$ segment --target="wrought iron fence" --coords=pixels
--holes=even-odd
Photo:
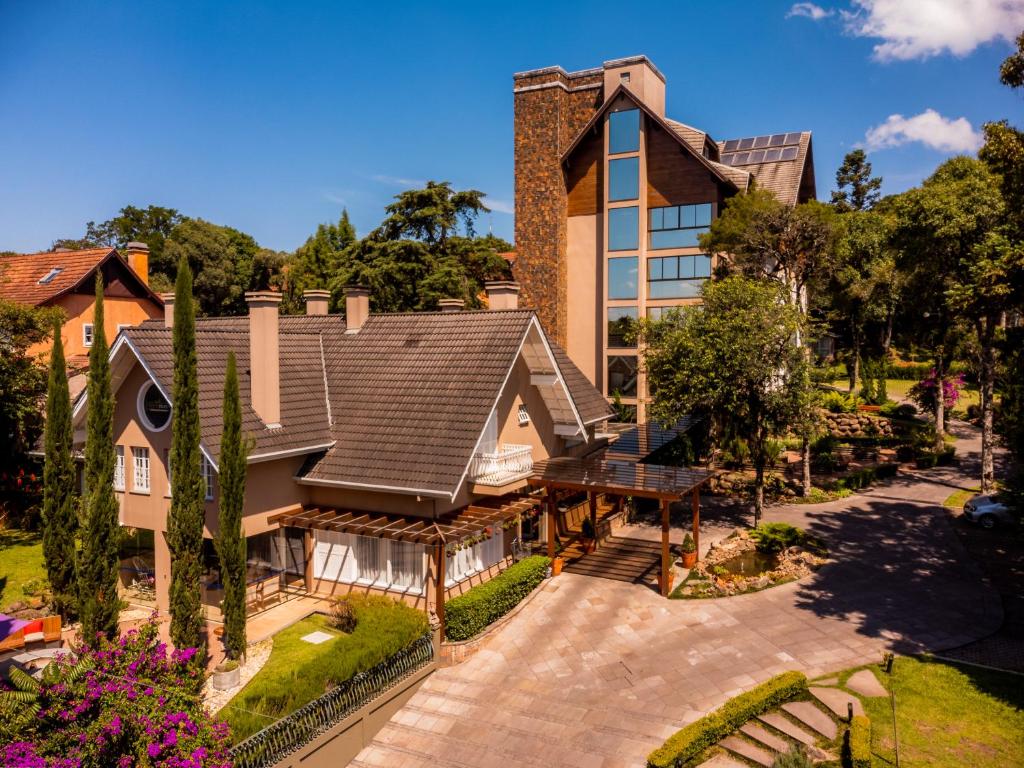
[[[428,632],[397,653],[368,670],[358,673],[323,695],[246,739],[231,749],[231,758],[234,768],[268,768],[314,739],[391,687],[432,660],[434,652],[431,636]]]

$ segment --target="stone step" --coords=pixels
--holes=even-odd
[[[737,736],[730,736],[720,742],[719,745],[730,752],[765,768],[770,768],[774,761],[775,755]]]
[[[774,712],[766,713],[758,717],[757,719],[783,733],[788,737],[793,739],[807,746],[812,746],[816,743],[817,736],[813,733],[796,724],[790,719],[775,710]]]
[[[883,697],[889,694],[879,681],[875,674],[869,669],[863,669],[853,674],[847,681],[846,687],[861,695],[868,697]]]
[[[748,764],[738,762],[726,753],[719,753],[709,760],[698,765],[697,768],[748,768]]]
[[[788,752],[792,744],[785,739],[777,736],[752,720],[740,727],[740,732],[773,752],[784,753]]]
[[[864,715],[863,707],[857,695],[833,688],[810,687],[809,691],[811,695],[825,706],[837,717],[845,721],[848,716],[848,704],[852,703],[854,716]]]
[[[835,739],[838,731],[835,721],[812,703],[807,701],[791,702],[782,705],[782,709],[802,724],[831,741]]]

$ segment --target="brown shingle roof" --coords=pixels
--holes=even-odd
[[[23,304],[38,306],[76,287],[89,277],[98,266],[112,253],[117,254],[113,248],[99,248],[86,250],[13,255],[0,257],[0,297]],[[60,272],[44,285],[38,282],[55,268],[61,268]]]
[[[754,178],[758,187],[769,190],[782,202],[793,205],[800,201],[800,192],[810,154],[811,132],[801,132],[796,159],[789,160],[742,165],[742,171],[748,171]],[[717,143],[721,152],[725,145],[725,141]]]
[[[532,324],[539,328],[532,310],[371,315],[358,334],[346,334],[344,319],[339,315],[281,316],[281,429],[267,430],[250,406],[248,317],[199,319],[197,325],[202,442],[216,461],[219,448],[223,375],[229,350],[235,351],[239,366],[244,428],[257,439],[253,455],[280,451],[313,452],[300,473],[306,481],[450,495],[456,492],[491,411]],[[170,392],[172,375],[171,331],[155,321],[123,332],[166,391]],[[551,343],[553,356],[584,424],[610,417],[610,406],[560,348]]]

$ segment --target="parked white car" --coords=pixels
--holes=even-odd
[[[997,524],[1011,526],[1016,524],[1016,518],[1011,507],[997,495],[975,495],[964,505],[964,513],[971,522],[977,523],[986,529],[993,529]]]

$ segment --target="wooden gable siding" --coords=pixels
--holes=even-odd
[[[604,183],[603,160],[603,131],[597,130],[583,140],[566,163],[565,173],[568,196],[568,216],[593,215],[603,210],[603,187]]]
[[[670,136],[660,127],[647,120],[647,157],[648,207],[656,207],[722,201],[721,186],[710,171],[695,158],[689,155],[676,138]]]

